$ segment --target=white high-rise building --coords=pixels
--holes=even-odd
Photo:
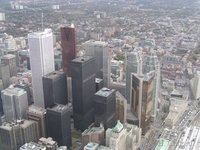
[[[28,104],[27,93],[24,89],[13,87],[11,84],[11,86],[1,92],[1,96],[3,104],[3,108],[5,115],[6,120],[7,122],[12,120],[24,118],[26,117],[26,111],[28,108]]]
[[[199,93],[200,89],[200,71],[197,71],[197,72],[194,77],[195,78],[191,79],[190,83],[191,85],[192,93],[194,98],[196,99],[200,99],[200,91]]]
[[[42,32],[35,32],[28,35],[28,40],[30,51],[30,59],[32,75],[32,83],[33,91],[34,105],[45,108],[44,107],[44,96],[43,91],[42,76],[43,76],[52,72],[55,70],[54,63],[54,58],[53,41],[53,37],[52,30],[50,29],[46,29]]]
[[[106,131],[106,146],[112,149],[113,150],[137,150],[140,144],[141,138],[141,128],[136,127],[138,126],[127,124],[121,124],[118,120],[118,122],[114,128],[108,128]]]

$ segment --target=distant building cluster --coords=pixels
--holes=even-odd
[[[200,131],[200,67],[199,16],[197,12],[194,16],[190,15],[200,8],[197,2],[191,12],[190,5],[179,9],[180,5],[173,5],[170,11],[170,4],[164,6],[156,1],[145,3],[141,1],[136,2],[122,0],[118,1],[112,0],[108,2],[90,1],[70,1],[66,2],[54,1],[36,1],[16,0],[9,3],[0,13],[0,146],[0,150],[155,150],[195,150],[199,149]],[[17,19],[22,20],[19,24]]]

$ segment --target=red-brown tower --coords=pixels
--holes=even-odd
[[[61,39],[62,55],[62,59],[63,71],[67,73],[67,76],[71,77],[71,67],[70,63],[72,60],[76,58],[76,40],[75,29],[72,25],[72,27],[61,27]]]

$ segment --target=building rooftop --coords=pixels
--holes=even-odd
[[[171,141],[167,140],[161,138],[158,143],[155,149],[156,150],[168,150],[170,142]]]
[[[6,54],[8,55],[4,55],[1,59],[11,59],[17,57],[15,55],[11,54]]]
[[[20,126],[21,128],[25,128],[32,124],[34,122],[30,120],[14,120],[12,121],[4,123],[2,126],[0,126],[2,129],[8,130],[12,130],[12,127]]]
[[[70,107],[67,105],[58,104],[54,106],[51,108],[47,108],[50,110],[52,110],[58,112],[63,112],[63,110],[65,110]]]
[[[50,29],[45,29],[44,31],[36,32],[35,32],[28,34],[28,38],[36,38],[45,37],[52,36],[52,30]]]
[[[46,150],[46,147],[36,143],[30,142],[31,143],[27,143],[20,147],[20,150]]]
[[[58,150],[67,150],[67,147],[65,146],[60,146],[60,147],[56,149]]]
[[[64,74],[64,72],[60,71],[54,71],[44,76],[45,78],[49,78],[54,79],[58,77],[59,76]]]
[[[43,137],[39,139],[39,143],[41,143],[47,145],[57,145],[57,142],[56,141],[52,141],[54,140],[50,137],[46,138]]]
[[[24,89],[15,87],[12,85],[11,84],[8,88],[3,90],[2,93],[6,95],[12,96],[13,95],[20,96],[27,93],[26,92]]]
[[[45,114],[46,114],[46,110],[43,108],[32,105],[28,108],[28,113],[31,114],[40,115],[41,116]]]
[[[98,147],[100,145],[96,143],[89,142],[85,147],[84,149],[87,148],[85,149],[90,150],[91,149],[92,150]]]
[[[121,132],[123,128],[123,124],[118,120],[118,121],[114,128],[112,128],[113,133],[114,132],[118,132],[117,133]]]
[[[102,145],[98,147],[98,150],[113,150],[110,148]]]
[[[100,46],[104,46],[108,45],[108,43],[101,41],[89,40],[90,41],[85,41],[87,42],[83,43],[83,45],[87,44],[85,45],[89,44],[88,45]]]
[[[100,127],[92,127],[85,130],[82,134],[83,135],[90,133],[100,132],[100,131],[104,130],[104,128],[101,124]]]
[[[97,92],[94,94],[96,95],[104,97],[107,97],[116,90],[112,89],[112,90],[104,87],[104,88],[101,89]]]
[[[77,63],[81,63],[81,64],[86,62],[93,58],[94,60],[94,57],[88,56],[81,56],[83,57],[79,57],[73,60],[72,61],[72,62]]]

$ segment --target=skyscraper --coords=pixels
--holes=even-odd
[[[15,85],[14,86],[25,90],[27,92],[28,104],[29,105],[33,104],[33,100],[31,96],[31,94],[30,87],[28,83],[22,82],[23,83],[18,83]]]
[[[115,126],[115,127],[107,129],[106,132],[106,146],[114,150],[137,150],[140,144],[141,138],[141,128],[136,127],[138,126],[128,124],[124,124],[124,125],[120,123],[120,121],[119,120]]]
[[[139,119],[139,127],[142,128],[142,132],[145,133],[147,132],[150,126],[151,118],[153,107],[153,99],[154,81],[154,72],[151,72],[145,75],[132,74],[132,78],[131,82],[132,86],[131,91],[131,110],[134,115]]]
[[[127,59],[126,74],[126,98],[128,103],[130,103],[130,99],[131,95],[130,96],[131,91],[130,93],[131,85],[131,73],[137,73],[139,68],[139,54],[136,52],[130,52],[132,53],[128,53],[127,55]]]
[[[116,99],[115,92],[116,92],[113,88],[112,90],[107,88],[102,88],[102,89],[95,93],[94,101],[95,101],[94,105],[95,109],[95,123],[96,125],[100,125],[102,123],[104,125],[105,129],[114,127],[114,126],[116,123]]]
[[[101,144],[103,145],[105,141],[105,133],[104,135],[105,131],[103,126],[102,123],[99,127],[95,127],[91,126],[82,133],[82,142],[83,146],[87,145],[89,142],[93,142],[96,143]]]
[[[119,119],[121,123],[125,123],[127,118],[127,101],[123,95],[119,92],[117,90],[116,95],[116,117],[118,121]]]
[[[96,73],[96,77],[99,78],[103,79],[105,88],[110,86],[110,61],[109,52],[108,43],[100,41],[88,41],[84,43],[83,46],[85,50],[85,53],[87,56],[91,56],[95,57],[95,62],[96,66],[95,69]]]
[[[53,138],[58,144],[59,146],[63,146],[62,145],[69,147],[67,148],[70,148],[72,144],[71,131],[70,109],[69,108],[67,105],[63,105],[59,104],[51,108],[47,108],[47,134],[48,136]]]
[[[37,122],[39,129],[39,137],[46,137],[46,110],[40,107],[36,107],[38,106],[31,105],[28,109],[27,113],[28,117],[28,119],[33,121]]]
[[[68,100],[67,93],[67,80],[66,73],[64,72],[59,71],[55,71],[48,74],[43,77],[43,88],[44,92],[45,108],[53,106],[55,103],[59,104],[63,104],[63,105],[67,104]]]
[[[191,86],[192,94],[195,99],[199,99],[200,97],[200,91],[199,93],[200,89],[200,71],[196,71],[198,72],[194,75],[194,79],[193,77],[190,82]]]
[[[9,66],[5,64],[0,64],[0,79],[1,79],[3,83],[3,87],[4,89],[8,87],[10,85],[10,81],[9,78],[10,80],[10,75]]]
[[[155,71],[154,83],[153,96],[153,104],[152,119],[154,119],[155,120],[157,115],[158,109],[159,98],[160,82],[160,66],[157,55],[156,56],[156,52],[152,51],[148,53],[147,54],[145,57],[143,64],[143,73],[146,74],[152,71]]]
[[[35,142],[39,139],[38,134],[38,132],[37,123],[33,121],[27,120],[15,120],[15,121],[7,123],[1,126],[0,127],[0,138],[3,150],[17,150],[24,144],[31,141]]]
[[[34,105],[45,108],[44,107],[44,97],[42,80],[42,76],[54,71],[54,60],[53,41],[52,30],[50,29],[46,29],[42,32],[35,32],[28,35],[28,40],[30,51],[30,57],[32,76],[32,81],[33,93]]]
[[[25,118],[26,116],[26,111],[28,108],[27,92],[22,89],[13,87],[14,86],[11,86],[6,89],[2,91],[1,90],[1,95],[3,103],[3,108],[5,115],[6,121],[9,121],[17,119]]]
[[[16,76],[17,74],[17,69],[16,60],[16,56],[11,54],[6,54],[8,55],[4,55],[1,59],[1,61],[4,65],[5,64],[9,66],[10,76],[13,77],[11,76]]]
[[[95,60],[93,57],[87,56],[83,56],[85,57],[80,57],[76,59],[75,59],[71,62],[72,70],[72,81],[73,101],[73,110],[74,122],[75,128],[80,130],[83,131],[94,121],[94,99],[93,101],[95,90]]]
[[[62,55],[62,59],[64,73],[65,71],[67,74],[67,76],[71,77],[71,66],[70,62],[74,59],[76,58],[76,40],[75,29],[72,24],[72,26],[70,27],[63,27],[59,30],[61,30],[61,39]]]

